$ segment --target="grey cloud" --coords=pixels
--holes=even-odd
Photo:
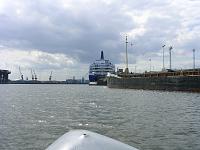
[[[109,52],[108,56],[114,53],[111,52],[120,52],[121,50],[115,46],[114,49],[108,45],[104,45],[105,41],[109,41],[112,40],[117,46],[119,41],[121,31],[122,32],[126,32],[135,26],[134,25],[130,18],[122,13],[118,5],[116,8],[109,7],[104,5],[100,2],[99,10],[91,7],[90,9],[85,8],[81,8],[81,10],[66,10],[57,6],[59,5],[54,3],[50,4],[45,4],[38,1],[37,0],[37,4],[32,2],[26,3],[26,6],[28,6],[25,11],[27,11],[23,18],[10,16],[8,10],[8,15],[4,13],[5,17],[1,17],[1,22],[5,23],[0,25],[1,34],[0,41],[5,41],[2,44],[9,46],[17,46],[21,48],[28,49],[37,49],[52,52],[62,52],[74,56],[78,57],[81,61],[85,62],[89,62],[94,59],[93,52],[97,52],[102,49]],[[113,60],[117,62],[117,58]],[[85,52],[83,53],[79,53],[80,51]],[[99,3],[95,4],[98,5]]]
[[[120,53],[123,53],[125,46],[123,33],[127,33],[134,29],[137,29],[141,24],[132,19],[131,16],[127,15],[127,12],[142,18],[142,14],[147,11],[149,14],[147,21],[143,25],[145,30],[144,34],[133,37],[129,37],[134,43],[134,47],[129,48],[130,55],[134,55],[135,59],[139,55],[151,52],[158,52],[163,44],[164,42],[172,43],[176,40],[181,28],[183,28],[182,23],[184,16],[180,13],[180,9],[176,3],[169,0],[159,1],[161,0],[155,0],[151,1],[147,0],[138,1],[134,0],[122,1],[124,0],[114,1],[109,4],[107,4],[102,1],[69,1],[73,7],[64,8],[60,1],[42,1],[36,0],[34,1],[24,1],[18,4],[6,4],[6,11],[0,15],[0,44],[9,47],[13,47],[23,49],[36,49],[53,53],[57,52],[66,54],[76,59],[82,63],[89,63],[99,57],[100,50],[104,50],[106,57],[111,59],[115,63],[123,63],[121,57]],[[198,41],[200,38],[196,37],[189,40],[184,43],[179,43],[179,48],[199,47]],[[194,21],[191,26],[188,26],[193,32],[197,30],[196,26],[199,26],[199,21]],[[22,16],[18,16],[15,11],[19,7],[21,10]],[[135,62],[134,58],[131,57],[134,64]]]

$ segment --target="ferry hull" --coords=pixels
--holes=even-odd
[[[96,75],[89,75],[89,81],[92,82],[97,82],[97,80],[98,76]]]
[[[107,85],[106,75],[102,76],[104,75],[89,75],[89,81],[90,81],[89,85]]]
[[[111,76],[107,78],[107,86],[110,88],[120,88],[135,89],[154,90],[158,90],[177,91],[185,91],[200,92],[200,76],[177,76],[159,77],[136,77],[128,78],[122,77],[120,78]]]

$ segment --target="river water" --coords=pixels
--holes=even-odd
[[[200,150],[200,94],[196,93],[170,92],[135,90],[111,89],[103,86],[73,85],[0,85],[0,150],[43,150],[56,139],[68,131],[74,129],[85,129],[105,135],[121,141],[142,150]]]

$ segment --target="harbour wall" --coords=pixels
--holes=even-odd
[[[111,77],[107,77],[107,86],[110,88],[118,88],[137,89],[158,90],[177,91],[187,91],[200,92],[200,76],[175,76],[157,77],[130,77],[132,78],[127,77],[123,77],[119,78],[120,77],[115,77],[109,76]]]

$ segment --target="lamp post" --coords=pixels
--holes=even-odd
[[[136,75],[137,66],[135,66],[135,73]]]
[[[162,46],[163,52],[163,66],[162,70],[166,69],[165,68],[164,59],[164,49],[165,45]]]

